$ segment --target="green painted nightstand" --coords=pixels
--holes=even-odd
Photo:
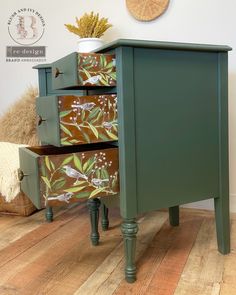
[[[227,46],[221,46],[130,40],[118,40],[103,47],[98,51],[104,53],[116,53],[119,134],[120,182],[120,211],[123,218],[122,230],[124,237],[126,260],[125,274],[128,282],[134,282],[136,275],[136,270],[134,258],[136,234],[138,229],[135,219],[138,214],[166,207],[170,208],[170,221],[173,226],[178,224],[179,205],[211,198],[214,197],[218,246],[220,253],[227,254],[230,250],[228,154],[228,51],[232,49]]]
[[[228,144],[228,106],[227,102],[228,74],[228,52],[232,48],[225,46],[130,40],[117,40],[98,49],[97,53],[115,54],[116,60],[117,84],[111,91],[117,92],[118,112],[118,136],[119,158],[120,188],[120,213],[123,218],[122,231],[124,237],[126,261],[125,274],[127,282],[132,282],[136,280],[135,253],[136,234],[139,230],[135,219],[139,214],[162,208],[169,208],[170,224],[175,226],[179,224],[179,205],[207,199],[214,197],[218,246],[220,253],[227,254],[230,250],[229,213]],[[58,69],[57,62],[52,65],[52,71],[61,75],[58,79],[63,82],[53,81],[59,77],[52,76],[52,85],[62,89],[69,85],[74,89],[79,89],[77,81],[74,85],[70,77],[75,77],[75,73],[71,73],[67,63],[66,71]],[[98,94],[100,89],[87,89],[87,95]],[[73,54],[65,59],[71,60]],[[72,66],[74,72],[76,64]]]

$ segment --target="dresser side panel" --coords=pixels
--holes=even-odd
[[[134,52],[135,115],[136,162],[137,178],[138,213],[183,204],[219,196],[219,120],[218,113],[220,108],[218,101],[217,53],[204,52],[164,50],[160,49],[141,49],[137,48]]]

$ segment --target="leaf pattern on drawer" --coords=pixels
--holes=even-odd
[[[68,203],[74,200],[86,198],[92,198],[100,196],[112,195],[117,194],[119,190],[117,149],[113,149],[109,151],[106,150],[81,153],[75,153],[68,155],[58,155],[46,156],[40,159],[40,174],[41,182],[40,184],[45,206],[51,201],[64,202]]]
[[[61,141],[61,145],[73,145],[87,143],[119,140],[118,139],[117,105],[117,97],[114,93],[110,95],[82,96],[64,96],[59,98],[59,115],[60,119]]]
[[[116,64],[115,55],[111,55],[91,53],[78,53],[78,72],[79,84],[85,86],[116,86]]]

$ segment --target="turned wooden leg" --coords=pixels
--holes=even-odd
[[[95,198],[93,199],[89,199],[87,202],[88,207],[90,215],[91,228],[91,232],[90,236],[92,244],[93,245],[95,246],[99,244],[99,240],[100,236],[98,230],[99,212],[100,203],[101,203],[99,199]]]
[[[169,221],[171,226],[178,226],[179,224],[179,206],[172,206],[174,207],[169,207]]]
[[[218,249],[220,253],[224,254],[228,254],[230,251],[230,227],[229,206],[229,199],[226,195],[223,201],[222,198],[215,198],[214,201],[215,210],[216,228],[217,237]]]
[[[138,226],[135,220],[136,219],[124,219],[122,224],[121,229],[123,235],[125,252],[126,265],[125,268],[125,277],[127,282],[129,283],[133,283],[136,279],[136,271],[135,260],[136,240],[136,235],[138,231]]]
[[[52,222],[53,220],[53,211],[52,207],[48,206],[47,205],[45,213],[45,217],[47,222]]]
[[[104,231],[108,230],[109,226],[109,222],[108,213],[109,211],[107,207],[106,207],[103,203],[101,207],[102,215],[102,221],[101,219],[102,230]]]

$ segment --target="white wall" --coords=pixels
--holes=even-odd
[[[10,39],[7,29],[7,21],[12,12],[20,8],[26,7],[38,10],[44,18],[46,23],[45,33],[43,37],[36,45],[47,46],[47,64],[59,58],[76,50],[76,36],[68,32],[64,27],[64,23],[73,23],[76,16],[80,16],[85,12],[99,12],[101,16],[108,17],[113,26],[106,34],[104,38],[109,41],[119,38],[128,38],[199,43],[218,44],[226,44],[236,49],[236,34],[234,29],[236,25],[235,10],[235,0],[229,0],[225,1],[219,0],[170,0],[170,4],[168,9],[162,16],[155,20],[147,23],[136,21],[128,12],[125,5],[125,0],[69,0],[65,1],[55,0],[46,1],[40,0],[8,0],[1,4],[0,17],[0,71],[1,75],[0,84],[0,113],[4,111],[10,104],[14,102],[25,89],[28,85],[37,85],[37,75],[36,71],[31,69],[34,64],[30,62],[20,63],[8,63],[5,61],[6,47],[10,45],[15,46],[14,42]],[[229,117],[230,139],[230,189],[232,204],[232,208],[236,213],[236,99],[236,56],[235,51],[229,52]],[[207,208],[211,208],[212,204],[208,201],[196,206],[203,206]]]

